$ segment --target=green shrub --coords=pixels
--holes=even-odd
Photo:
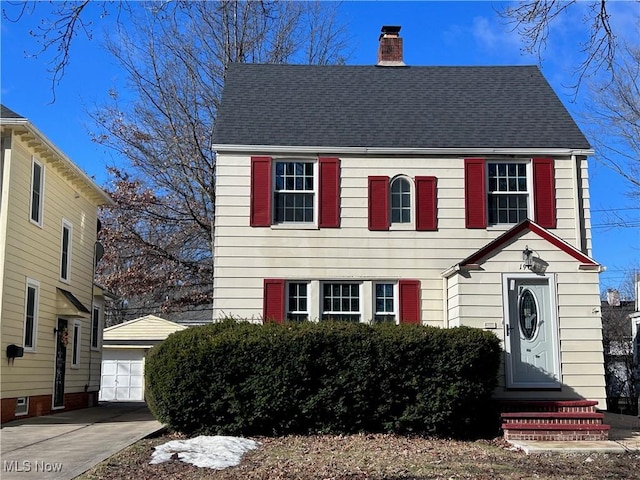
[[[258,325],[245,322],[226,321],[219,323],[191,328],[171,335],[148,354],[145,370],[148,403],[155,416],[172,429],[188,433],[247,435],[276,435],[294,433],[328,433],[389,432],[464,437],[493,433],[496,426],[488,412],[492,406],[491,397],[496,384],[500,353],[499,341],[492,333],[465,327],[450,329],[403,325],[375,325],[325,322],[276,325]]]

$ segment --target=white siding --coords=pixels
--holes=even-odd
[[[504,336],[502,289],[502,273],[521,273],[521,253],[526,244],[549,264],[547,272],[556,279],[561,365],[565,387],[556,396],[582,396],[604,402],[604,386],[599,299],[598,274],[592,271],[580,271],[576,260],[534,233],[526,233],[483,261],[482,270],[451,276],[443,287],[441,274],[504,233],[508,228],[465,229],[464,158],[384,157],[361,157],[341,156],[340,201],[340,229],[298,229],[279,226],[253,228],[249,226],[250,190],[250,155],[220,153],[217,159],[217,207],[215,239],[214,319],[228,315],[260,321],[262,315],[264,278],[319,280],[357,279],[362,280],[415,278],[421,281],[422,323],[450,327],[465,325],[490,329],[502,340]],[[399,174],[413,178],[420,175],[437,177],[438,231],[420,232],[408,230],[388,231],[368,231],[367,189],[369,175],[385,175],[391,178]],[[555,179],[557,226],[553,233],[586,254],[590,254],[591,242],[587,164],[586,159],[565,157],[555,160]],[[578,209],[584,209],[586,231],[581,229]],[[517,396],[517,392],[505,392],[502,384],[501,396]],[[549,397],[549,392],[537,392],[540,398]]]
[[[600,401],[600,408],[605,408],[605,400],[602,345],[602,330],[599,303],[598,272],[578,270],[578,263],[566,253],[559,250],[532,232],[528,232],[483,263],[481,270],[468,272],[466,276],[458,275],[449,282],[455,285],[459,293],[459,305],[458,312],[461,324],[482,328],[486,322],[496,322],[499,328],[493,332],[504,342],[504,315],[502,307],[502,273],[521,273],[521,253],[526,245],[550,265],[545,273],[554,275],[557,293],[556,298],[558,321],[562,384],[562,391],[546,392],[547,398],[587,398]],[[502,376],[497,396],[517,398],[521,393],[506,390]]]
[[[250,155],[219,154],[217,160],[217,193],[215,245],[214,316],[218,318],[228,314],[245,318],[259,319],[262,314],[262,282],[264,278],[344,279],[415,278],[422,281],[422,316],[424,322],[443,325],[443,303],[440,273],[505,232],[505,228],[465,229],[463,158],[341,157],[341,227],[337,229],[295,229],[278,226],[253,228],[249,226],[250,193],[249,189]],[[419,175],[437,176],[438,231],[431,232],[401,231],[368,231],[367,178],[370,174],[392,176],[404,174],[412,178]],[[558,216],[558,228],[553,232],[574,245],[578,244],[575,227],[573,166],[570,158],[558,158],[555,163]]]

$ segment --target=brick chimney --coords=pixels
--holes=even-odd
[[[405,66],[403,59],[403,39],[399,37],[400,26],[383,26],[381,32],[379,39],[378,58],[377,66]]]

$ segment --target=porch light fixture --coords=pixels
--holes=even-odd
[[[533,264],[533,251],[529,249],[527,244],[522,252],[523,266],[523,267],[530,270],[532,268]]]
[[[534,251],[529,249],[528,244],[522,252],[523,266],[524,269],[527,269],[534,273],[539,274],[544,274],[548,266],[548,263],[541,259],[538,255],[534,255]]]

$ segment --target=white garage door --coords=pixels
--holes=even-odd
[[[101,387],[99,395],[99,401],[144,401],[144,350],[131,349],[125,350],[119,350],[103,349],[103,355],[101,381]]]

